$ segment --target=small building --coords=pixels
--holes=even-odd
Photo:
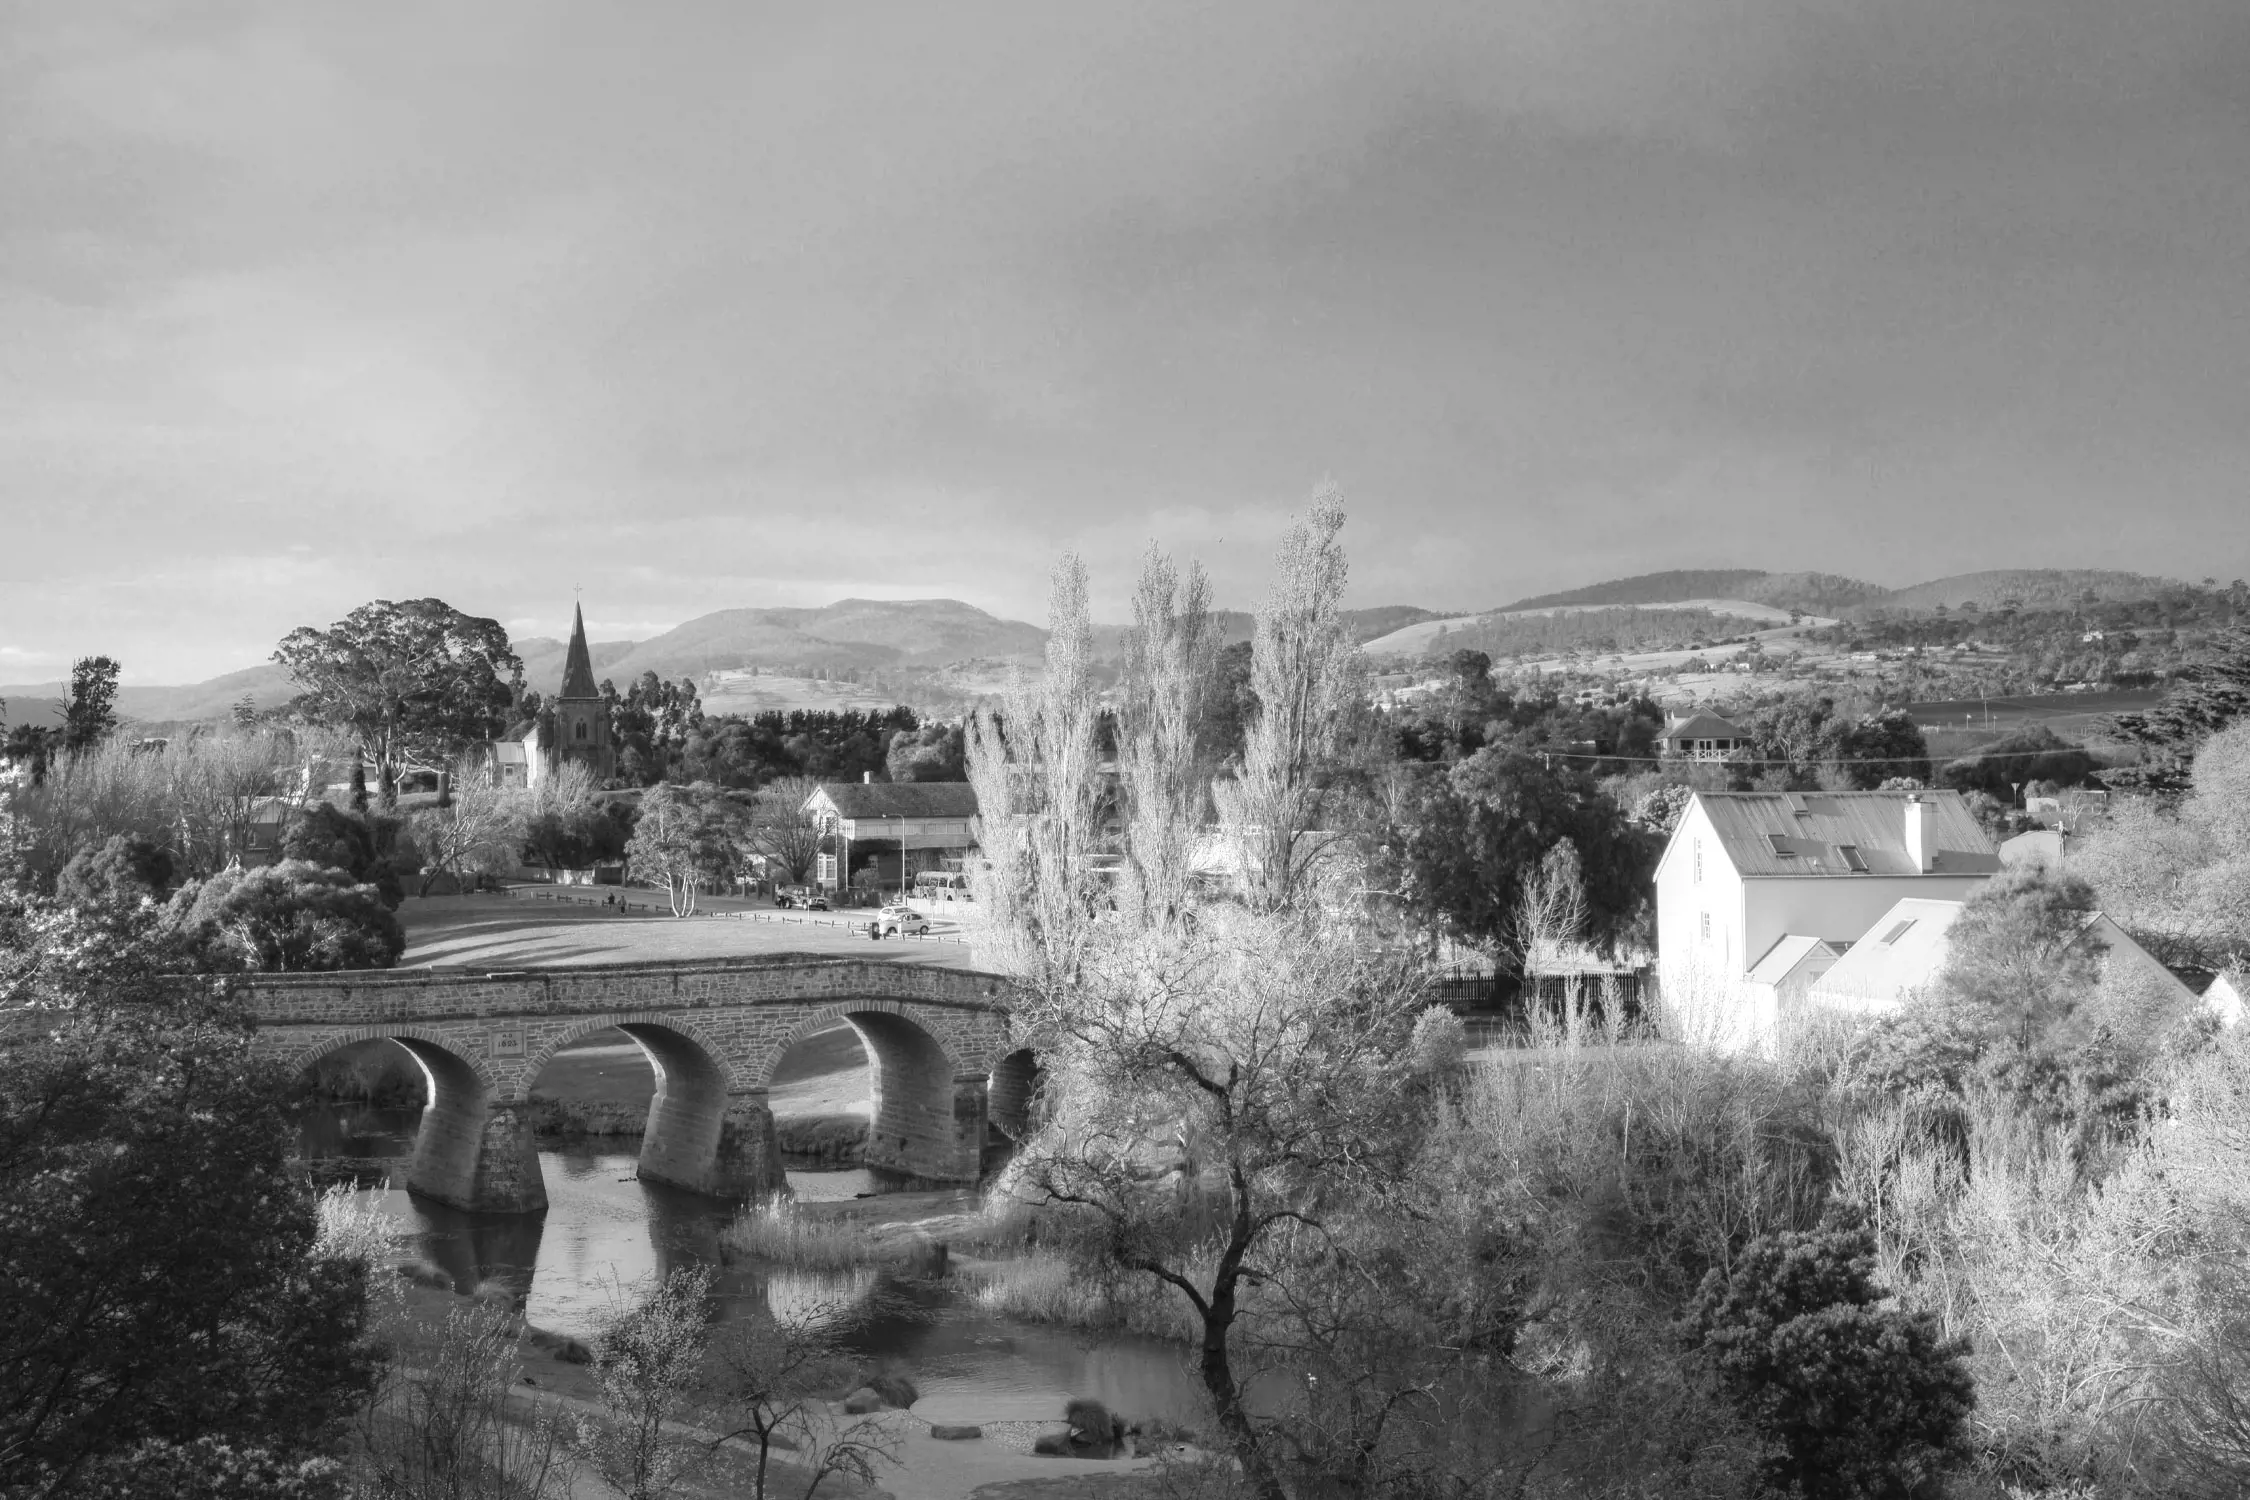
[[[1902,898],[1962,900],[2001,867],[1997,854],[1958,792],[1847,791],[1795,793],[1695,793],[1684,810],[1656,870],[1658,967],[1663,993],[1677,1020],[1707,1041],[1733,1047],[1765,1046],[1771,1037],[1751,975],[1787,936],[1819,941],[1844,950]],[[1796,953],[1780,977],[1799,984],[1803,965],[1817,962],[1809,948]]]
[[[820,784],[806,800],[805,809],[835,841],[835,853],[821,855],[819,884],[831,891],[847,886],[855,869],[874,868],[878,885],[891,890],[910,888],[918,872],[959,868],[962,857],[978,846],[977,801],[973,787],[965,782],[867,782]]]
[[[1699,760],[1724,760],[1747,752],[1751,747],[1749,733],[1714,713],[1702,710],[1670,723],[1660,737],[1661,753],[1668,756]]]
[[[2067,836],[2063,829],[2042,827],[2029,830],[2003,841],[1999,847],[1999,857],[2005,867],[2025,866],[2051,869],[2060,865],[2066,852]]]
[[[1950,929],[1966,905],[1964,901],[1909,899],[1900,901],[1869,929],[1810,991],[1809,1000],[1815,1006],[1863,1016],[1883,1015],[1934,989],[1950,951]],[[2104,983],[2131,983],[2189,1004],[2198,999],[2194,988],[2159,962],[2104,912],[2089,912],[2067,949],[2090,943],[2101,947]]]

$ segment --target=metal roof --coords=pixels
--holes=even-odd
[[[895,817],[929,819],[968,819],[976,816],[979,808],[973,787],[965,782],[936,782],[876,783],[823,783],[818,790],[842,818],[856,820]]]
[[[1746,978],[1752,983],[1777,984],[1807,959],[1817,955],[1832,959],[1844,951],[1844,945],[1830,942],[1818,937],[1796,934],[1787,934],[1780,938],[1750,970]]]
[[[1703,808],[1729,860],[1743,877],[1853,876],[1858,874],[1960,876],[1990,874],[2001,868],[1999,858],[1960,795],[1951,791],[1847,791],[1791,793],[1696,793],[1695,800]],[[1935,853],[1932,870],[1920,871],[1907,853],[1905,839],[1906,807],[1916,797],[1925,805],[1926,843]]]
[[[1906,897],[1893,905],[1814,985],[1811,996],[1816,1000],[1860,1006],[1896,1003],[1931,986],[1946,961],[1948,930],[1963,908],[1963,902]]]
[[[1748,738],[1747,732],[1715,714],[1706,711],[1695,713],[1666,728],[1661,738],[1723,739],[1736,740]]]

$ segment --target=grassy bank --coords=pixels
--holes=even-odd
[[[841,1113],[776,1118],[775,1127],[778,1147],[793,1168],[848,1169],[863,1165],[870,1120],[865,1114]]]

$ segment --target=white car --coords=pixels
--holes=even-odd
[[[876,919],[877,936],[906,935],[921,935],[929,931],[929,921],[921,914],[908,906],[894,905],[882,908]]]

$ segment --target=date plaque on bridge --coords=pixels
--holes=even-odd
[[[525,1042],[523,1030],[516,1028],[494,1030],[490,1037],[491,1055],[497,1058],[519,1058],[525,1055]]]

